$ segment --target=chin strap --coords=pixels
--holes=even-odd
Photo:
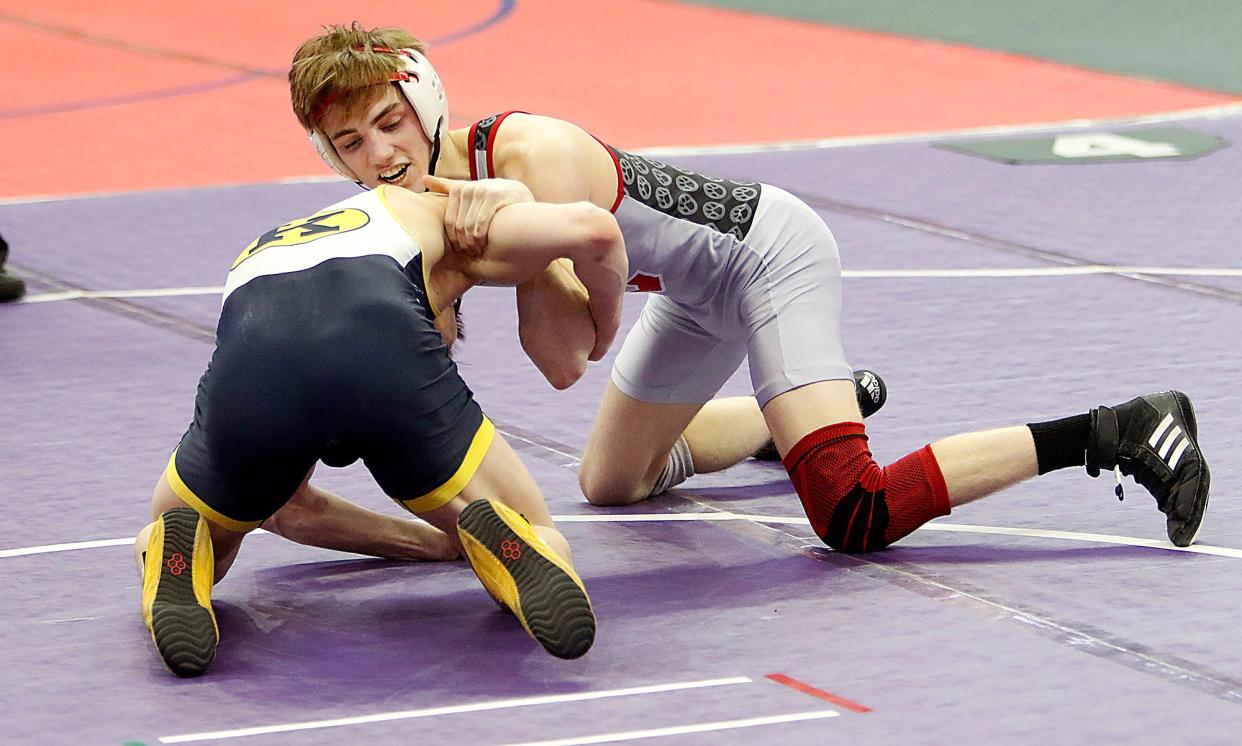
[[[441,148],[441,144],[440,129],[438,128],[433,142],[433,146],[428,167],[428,173],[431,175],[435,175],[437,163]]]

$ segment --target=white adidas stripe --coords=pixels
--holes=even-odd
[[[1185,438],[1181,438],[1182,432],[1180,426],[1175,426],[1164,440],[1163,444],[1156,450],[1162,460],[1168,461],[1168,455],[1172,450],[1175,443],[1180,439],[1185,440]]]
[[[1170,413],[1162,420],[1154,431],[1149,439],[1149,446],[1155,449],[1159,440],[1164,433],[1173,422],[1172,414]]]
[[[1175,470],[1182,456],[1190,444],[1190,439],[1180,426],[1173,424],[1173,417],[1171,413],[1163,418],[1149,437],[1148,444],[1168,466],[1171,470]]]
[[[1179,462],[1182,455],[1189,445],[1190,442],[1188,438],[1184,438],[1168,460],[1169,465],[1171,469],[1175,470]]]

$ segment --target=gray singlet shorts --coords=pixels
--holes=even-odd
[[[704,403],[714,396],[747,356],[755,396],[761,406],[779,394],[819,381],[852,379],[852,370],[844,351],[841,326],[841,265],[836,241],[824,221],[808,206],[784,190],[764,184],[754,222],[743,242],[749,250],[738,257],[722,290],[706,303],[691,306],[662,295],[652,295],[623,343],[612,370],[612,380],[624,394],[643,401],[663,403]]]

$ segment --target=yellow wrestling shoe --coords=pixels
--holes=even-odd
[[[182,677],[196,676],[205,672],[214,657],[219,637],[218,625],[211,607],[210,594],[214,577],[214,554],[207,523],[193,509],[181,507],[167,510],[155,521],[145,555],[142,608],[145,623],[162,658],[171,671]]]
[[[530,635],[554,656],[567,659],[577,658],[585,654],[593,644],[596,624],[589,598],[581,581],[570,566],[539,537],[524,517],[498,501],[478,500],[468,504],[458,517],[458,533],[469,561],[485,588],[494,598],[512,611]]]

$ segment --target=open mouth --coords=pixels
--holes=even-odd
[[[378,178],[382,181],[390,184],[394,184],[398,182],[406,175],[409,166],[406,164],[396,171],[390,174],[379,174]]]

